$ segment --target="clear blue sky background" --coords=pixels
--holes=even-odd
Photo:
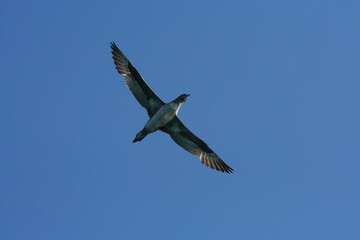
[[[333,1],[308,0],[298,1],[97,1],[16,1],[2,0],[0,7],[0,239],[8,240],[37,239],[200,239],[360,239],[360,21],[360,1]],[[182,93],[193,94],[179,112],[181,119],[193,132],[205,140],[236,172],[230,175],[215,171],[202,165],[199,160],[176,145],[167,134],[156,132],[135,145],[131,141],[147,120],[147,114],[135,100],[114,67],[109,45],[113,40],[138,69],[148,83],[164,101],[170,101]]]

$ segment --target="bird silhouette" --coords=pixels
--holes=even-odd
[[[210,149],[206,143],[192,133],[179,119],[177,115],[180,108],[190,95],[191,94],[182,94],[174,100],[168,103],[164,103],[151,89],[145,82],[139,73],[113,41],[110,45],[116,69],[119,73],[125,77],[125,83],[140,104],[142,106],[146,109],[150,118],[141,131],[136,136],[133,142],[141,141],[144,138],[149,134],[158,130],[162,131],[170,135],[170,136],[177,144],[190,153],[199,157],[202,163],[209,167],[222,172],[232,173],[233,169],[226,164],[217,154]]]

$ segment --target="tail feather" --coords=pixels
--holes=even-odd
[[[140,141],[147,136],[150,132],[145,129],[142,130],[138,133],[133,141],[133,143]]]

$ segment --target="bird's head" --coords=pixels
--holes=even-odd
[[[182,94],[174,101],[180,102],[178,103],[182,103],[186,101],[187,99],[191,94]]]

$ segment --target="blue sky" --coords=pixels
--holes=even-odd
[[[0,2],[0,160],[0,239],[247,239],[360,239],[360,124],[360,3],[356,1],[117,1],[5,1]],[[179,147],[163,132],[154,133],[134,145],[132,140],[148,119],[145,111],[135,100],[114,67],[109,46],[110,41],[115,41],[152,88],[165,101],[171,101],[183,92],[193,94],[178,113],[181,120],[236,171],[229,176],[206,167],[196,158]]]

